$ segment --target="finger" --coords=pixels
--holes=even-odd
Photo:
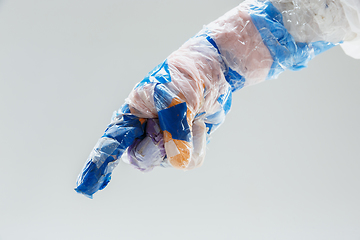
[[[158,119],[148,119],[146,125],[146,136],[141,139],[136,139],[132,145],[127,150],[122,158],[130,164],[141,171],[146,172],[150,171],[155,167],[163,164],[164,159],[166,154],[164,144],[163,136],[161,132]]]
[[[185,169],[189,164],[191,157],[191,152],[193,147],[192,140],[192,135],[191,131],[193,118],[194,118],[193,114],[189,109],[186,102],[173,92],[167,88],[165,84],[158,84],[154,90],[154,94],[155,104],[158,111],[159,122],[164,138],[164,145],[169,163],[174,167],[180,169]]]
[[[76,191],[91,198],[94,193],[104,188],[110,180],[112,171],[118,163],[119,159],[127,148],[134,142],[134,140],[144,134],[144,127],[145,119],[138,118],[132,115],[124,115],[120,118],[116,118],[108,127],[105,131],[104,135],[101,137],[91,153],[82,171],[78,177]]]
[[[193,122],[192,130],[193,138],[192,143],[193,141],[193,146],[190,163],[188,165],[186,169],[189,170],[193,169],[197,167],[201,166],[204,160],[206,152],[206,126],[203,120],[197,120]]]

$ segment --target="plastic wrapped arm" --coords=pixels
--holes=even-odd
[[[224,120],[231,107],[232,93],[244,87],[270,79],[275,78],[286,69],[297,70],[304,68],[310,60],[318,54],[340,43],[356,44],[360,37],[358,21],[360,14],[360,5],[354,0],[336,0],[260,1],[250,0],[244,2],[207,26],[182,46],[148,74],[133,90],[122,107],[113,114],[112,121],[90,155],[77,181],[76,191],[90,197],[97,191],[102,189],[110,182],[111,173],[121,158],[142,171],[148,171],[157,166],[170,166],[180,169],[192,169],[201,165],[205,156],[206,144],[210,135]]]

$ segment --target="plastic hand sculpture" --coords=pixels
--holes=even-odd
[[[76,191],[90,197],[97,191],[103,189],[109,182],[112,171],[121,158],[142,171],[148,171],[157,166],[171,166],[175,168],[188,170],[200,166],[204,160],[208,136],[222,123],[230,109],[233,92],[247,86],[269,79],[275,78],[286,69],[297,70],[304,68],[314,56],[338,44],[345,42],[344,48],[359,57],[353,50],[360,47],[360,2],[356,0],[290,0],[266,1],[249,0],[244,2],[207,26],[182,46],[148,74],[133,90],[122,107],[114,113],[111,123],[92,151],[77,181]]]

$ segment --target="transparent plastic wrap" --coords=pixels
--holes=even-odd
[[[77,181],[76,191],[90,197],[97,191],[102,189],[110,182],[111,173],[121,158],[138,169],[145,172],[152,170],[156,166],[171,167],[188,170],[201,166],[204,160],[209,137],[222,123],[231,106],[232,93],[244,87],[274,78],[286,69],[297,70],[304,68],[314,56],[338,44],[355,39],[356,35],[348,21],[340,0],[336,1],[317,0],[313,1],[258,1],[250,0],[244,2],[221,17],[208,25],[155,68],[134,88],[121,108],[113,114],[112,121],[90,155]]]
[[[346,54],[354,58],[359,59],[360,59],[360,1],[356,0],[341,0],[342,6],[343,6],[346,19],[348,20],[351,31],[353,34],[353,38],[351,39],[346,39],[346,41],[341,44],[341,46]]]

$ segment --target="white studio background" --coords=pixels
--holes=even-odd
[[[150,173],[144,174],[125,164],[120,164],[114,172],[112,180],[106,189],[97,193],[92,201],[74,191],[76,178],[84,164],[88,155],[108,124],[113,111],[120,107],[134,85],[203,26],[237,5],[240,1],[113,0],[96,1],[92,0],[0,0],[0,7],[0,162],[0,240],[117,239],[179,239],[324,240],[360,240],[360,234],[360,73],[360,60],[351,59],[338,47],[322,54],[311,61],[308,68],[299,72],[285,72],[277,79],[238,91],[234,94],[233,107],[222,127],[213,135],[204,164],[201,168],[186,172],[159,168]]]

